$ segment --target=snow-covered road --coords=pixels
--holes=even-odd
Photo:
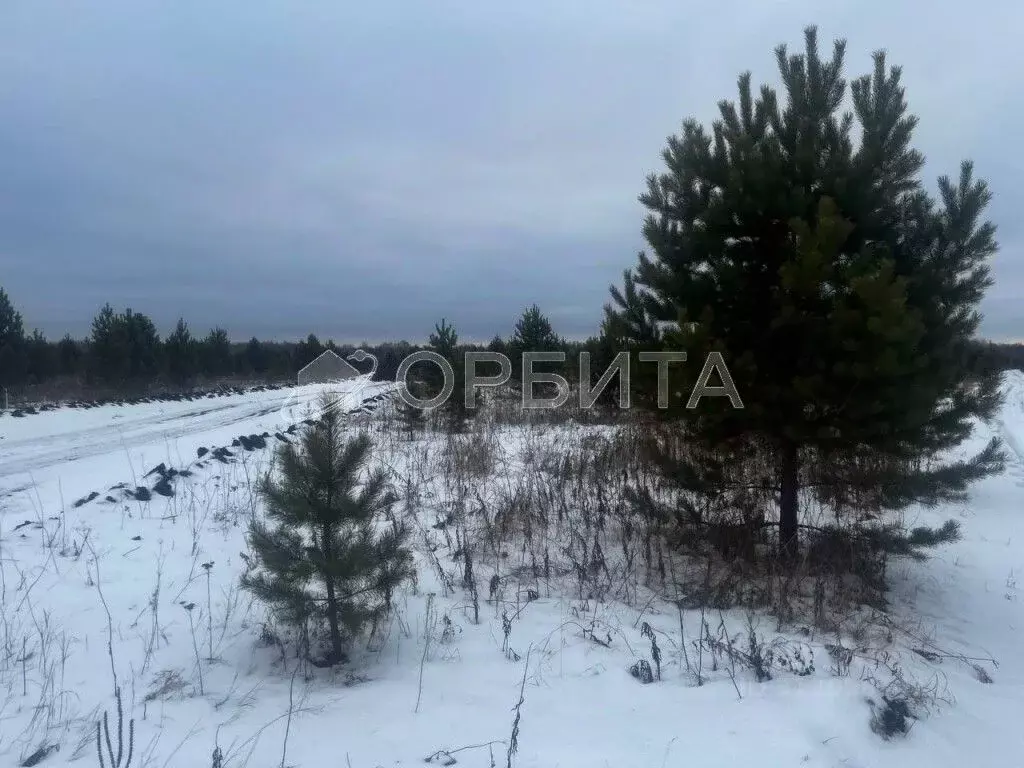
[[[129,405],[107,405],[85,410],[64,408],[20,418],[0,417],[0,498],[14,496],[21,489],[47,490],[55,479],[68,499],[90,492],[91,486],[123,480],[129,470],[141,474],[160,462],[183,468],[195,460],[197,448],[229,444],[236,435],[278,431],[313,408],[324,387],[315,385],[288,389],[257,391],[192,401],[176,401]],[[362,377],[346,384],[332,385],[330,391],[357,401],[368,399],[390,388],[387,384],[369,383]]]

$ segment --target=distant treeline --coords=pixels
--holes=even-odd
[[[297,342],[264,341],[254,337],[246,342],[232,342],[226,329],[217,326],[201,336],[194,335],[187,322],[181,318],[171,333],[162,339],[150,317],[130,308],[118,312],[108,303],[96,313],[88,338],[76,339],[68,335],[57,341],[49,340],[38,330],[26,332],[22,318],[4,290],[0,287],[0,386],[14,399],[120,396],[166,390],[186,390],[222,382],[266,382],[294,380],[298,371],[329,348],[344,357],[352,353],[357,346],[320,340],[314,333]],[[570,343],[555,335],[546,317],[533,306],[518,319],[507,341],[497,336],[487,346],[458,344],[458,351],[474,348],[508,352],[518,363],[517,350],[564,350],[570,354],[582,348],[599,349],[599,342]],[[376,379],[394,379],[400,362],[414,351],[432,346],[400,341],[359,346],[377,357]],[[458,339],[453,327],[442,324],[450,335],[446,340],[445,357],[452,356]]]
[[[15,394],[56,383],[67,389],[81,388],[126,393],[163,387],[184,389],[232,379],[271,381],[293,379],[299,370],[328,348],[346,356],[356,347],[321,341],[313,334],[298,342],[263,341],[255,337],[244,343],[232,342],[226,329],[217,326],[201,336],[194,335],[186,321],[181,318],[171,333],[162,339],[150,317],[129,308],[119,312],[108,304],[101,308],[94,318],[89,336],[80,340],[67,335],[57,341],[49,340],[38,329],[26,334],[21,317],[5,292],[0,288],[0,386]],[[378,375],[394,374],[401,359],[417,347],[400,342],[363,347],[378,356]]]
[[[195,336],[183,318],[169,335],[162,339],[149,316],[128,308],[119,313],[108,303],[97,312],[88,338],[75,339],[68,335],[53,342],[37,330],[27,333],[21,316],[0,286],[0,386],[14,399],[122,396],[155,391],[186,390],[222,382],[277,382],[294,380],[298,371],[329,348],[345,358],[358,346],[325,341],[312,334],[297,342],[263,341],[254,337],[246,342],[232,342],[225,328],[215,327],[202,336]],[[517,319],[506,340],[498,334],[488,345],[460,344],[454,327],[441,320],[425,345],[404,341],[357,345],[377,357],[376,379],[394,379],[400,362],[414,351],[431,347],[455,363],[466,349],[486,349],[506,353],[513,359],[513,376],[517,379],[522,350],[567,352],[567,365],[540,364],[538,370],[558,371],[570,379],[574,378],[578,351],[592,352],[592,379],[601,374],[615,353],[604,336],[573,343],[558,336],[537,306],[531,306]],[[983,368],[1024,370],[1024,344],[979,341],[977,364]]]
[[[1000,370],[1024,370],[1024,343],[1005,343],[981,342],[979,346],[980,355],[987,364]]]

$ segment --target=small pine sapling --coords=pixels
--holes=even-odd
[[[383,469],[364,473],[373,446],[368,435],[346,438],[340,411],[325,395],[320,410],[323,416],[304,431],[299,443],[284,444],[278,449],[279,479],[265,477],[260,489],[267,511],[267,521],[252,520],[248,539],[257,565],[242,577],[242,586],[271,607],[278,621],[296,628],[319,624],[329,631],[329,646],[324,657],[315,660],[306,647],[307,660],[318,666],[330,666],[347,660],[346,647],[365,627],[391,609],[393,591],[413,573],[411,553],[406,546],[409,530],[390,513],[398,498],[390,491]]]

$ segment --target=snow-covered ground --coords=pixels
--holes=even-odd
[[[571,578],[534,580],[532,591],[511,578],[520,553],[510,551],[507,564],[478,562],[479,624],[444,522],[453,502],[442,490],[454,485],[430,450],[478,463],[498,462],[506,484],[542,452],[587,445],[587,428],[503,428],[490,435],[499,447],[466,437],[461,449],[434,444],[449,437],[406,439],[397,424],[369,426],[378,434],[377,459],[393,470],[405,513],[417,516],[418,581],[399,596],[396,616],[347,667],[308,678],[261,632],[265,612],[236,587],[245,565],[245,522],[260,507],[251,484],[269,465],[273,449],[314,404],[321,387],[261,392],[203,401],[46,412],[26,419],[0,418],[0,765],[96,765],[96,719],[108,709],[114,734],[115,676],[135,729],[133,765],[208,767],[216,744],[226,765],[368,768],[430,764],[535,768],[644,768],[737,765],[908,768],[1024,766],[1024,612],[1015,582],[1024,565],[1024,374],[1009,373],[1000,419],[978,428],[969,451],[998,433],[1008,443],[1008,473],[979,484],[962,507],[911,511],[911,523],[961,519],[964,540],[937,551],[927,563],[896,562],[891,570],[891,603],[862,636],[838,639],[856,652],[846,669],[824,647],[838,638],[779,628],[768,616],[753,617],[758,636],[802,657],[797,668],[810,674],[777,673],[767,682],[692,645],[703,624],[700,610],[683,612],[641,586],[582,600]],[[870,704],[895,673],[926,692],[928,715],[915,722],[907,737],[884,742],[869,729]],[[469,468],[459,497],[477,510],[492,502],[485,467]],[[651,660],[652,633],[661,651],[661,681],[642,686],[628,671],[640,658]],[[739,633],[750,618],[741,612],[707,611],[703,620]],[[152,489],[165,478],[172,494],[137,499],[138,488]],[[232,442],[247,435],[259,438],[251,451]],[[356,400],[381,393],[368,388]]]

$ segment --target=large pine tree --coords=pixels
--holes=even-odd
[[[90,348],[91,365],[95,376],[110,383],[119,384],[131,381],[137,383],[151,379],[159,371],[162,346],[151,318],[128,307],[123,313],[115,313],[109,303],[103,306],[93,321]]]
[[[0,387],[14,386],[22,383],[26,372],[27,362],[25,346],[26,342],[23,322],[21,314],[17,312],[4,289],[0,287]]]
[[[999,400],[997,375],[971,369],[971,344],[980,319],[977,307],[990,280],[987,263],[996,250],[993,225],[981,217],[991,194],[965,161],[957,179],[939,178],[937,203],[918,178],[924,159],[910,144],[917,119],[908,112],[898,67],[887,67],[884,53],[875,53],[873,72],[847,84],[843,75],[844,41],[836,42],[830,60],[819,57],[815,28],[808,28],[804,55],[790,55],[783,45],[775,50],[785,94],[764,85],[755,95],[748,72],[739,78],[739,102],[723,101],[710,131],[689,119],[663,152],[666,172],[648,177],[644,234],[649,245],[608,308],[609,329],[618,343],[634,348],[686,350],[689,363],[672,366],[672,394],[667,410],[654,407],[653,365],[638,366],[638,399],[666,421],[657,453],[667,478],[694,498],[718,497],[729,480],[764,491],[749,512],[757,518],[777,504],[781,554],[797,554],[801,502],[813,494],[834,505],[882,510],[962,498],[971,481],[1001,469],[1001,454],[995,441],[974,457],[942,463],[939,453],[961,442],[970,432],[972,418],[989,416]],[[693,410],[685,407],[709,352],[721,353],[745,407],[738,409],[725,397],[702,397]],[[767,478],[749,470],[751,463],[768,468]],[[699,518],[698,503],[684,511]],[[914,541],[935,541],[919,531]]]
[[[268,476],[261,488],[268,521],[253,520],[248,533],[256,567],[243,578],[243,586],[272,607],[279,621],[300,629],[326,630],[328,652],[314,661],[321,666],[344,662],[348,645],[366,625],[390,608],[393,591],[411,574],[411,554],[405,546],[409,531],[390,512],[397,498],[389,491],[386,477],[382,469],[363,474],[372,448],[368,435],[345,438],[342,417],[337,406],[326,396],[321,405],[322,418],[304,432],[300,444],[284,444],[278,452],[279,480]]]

